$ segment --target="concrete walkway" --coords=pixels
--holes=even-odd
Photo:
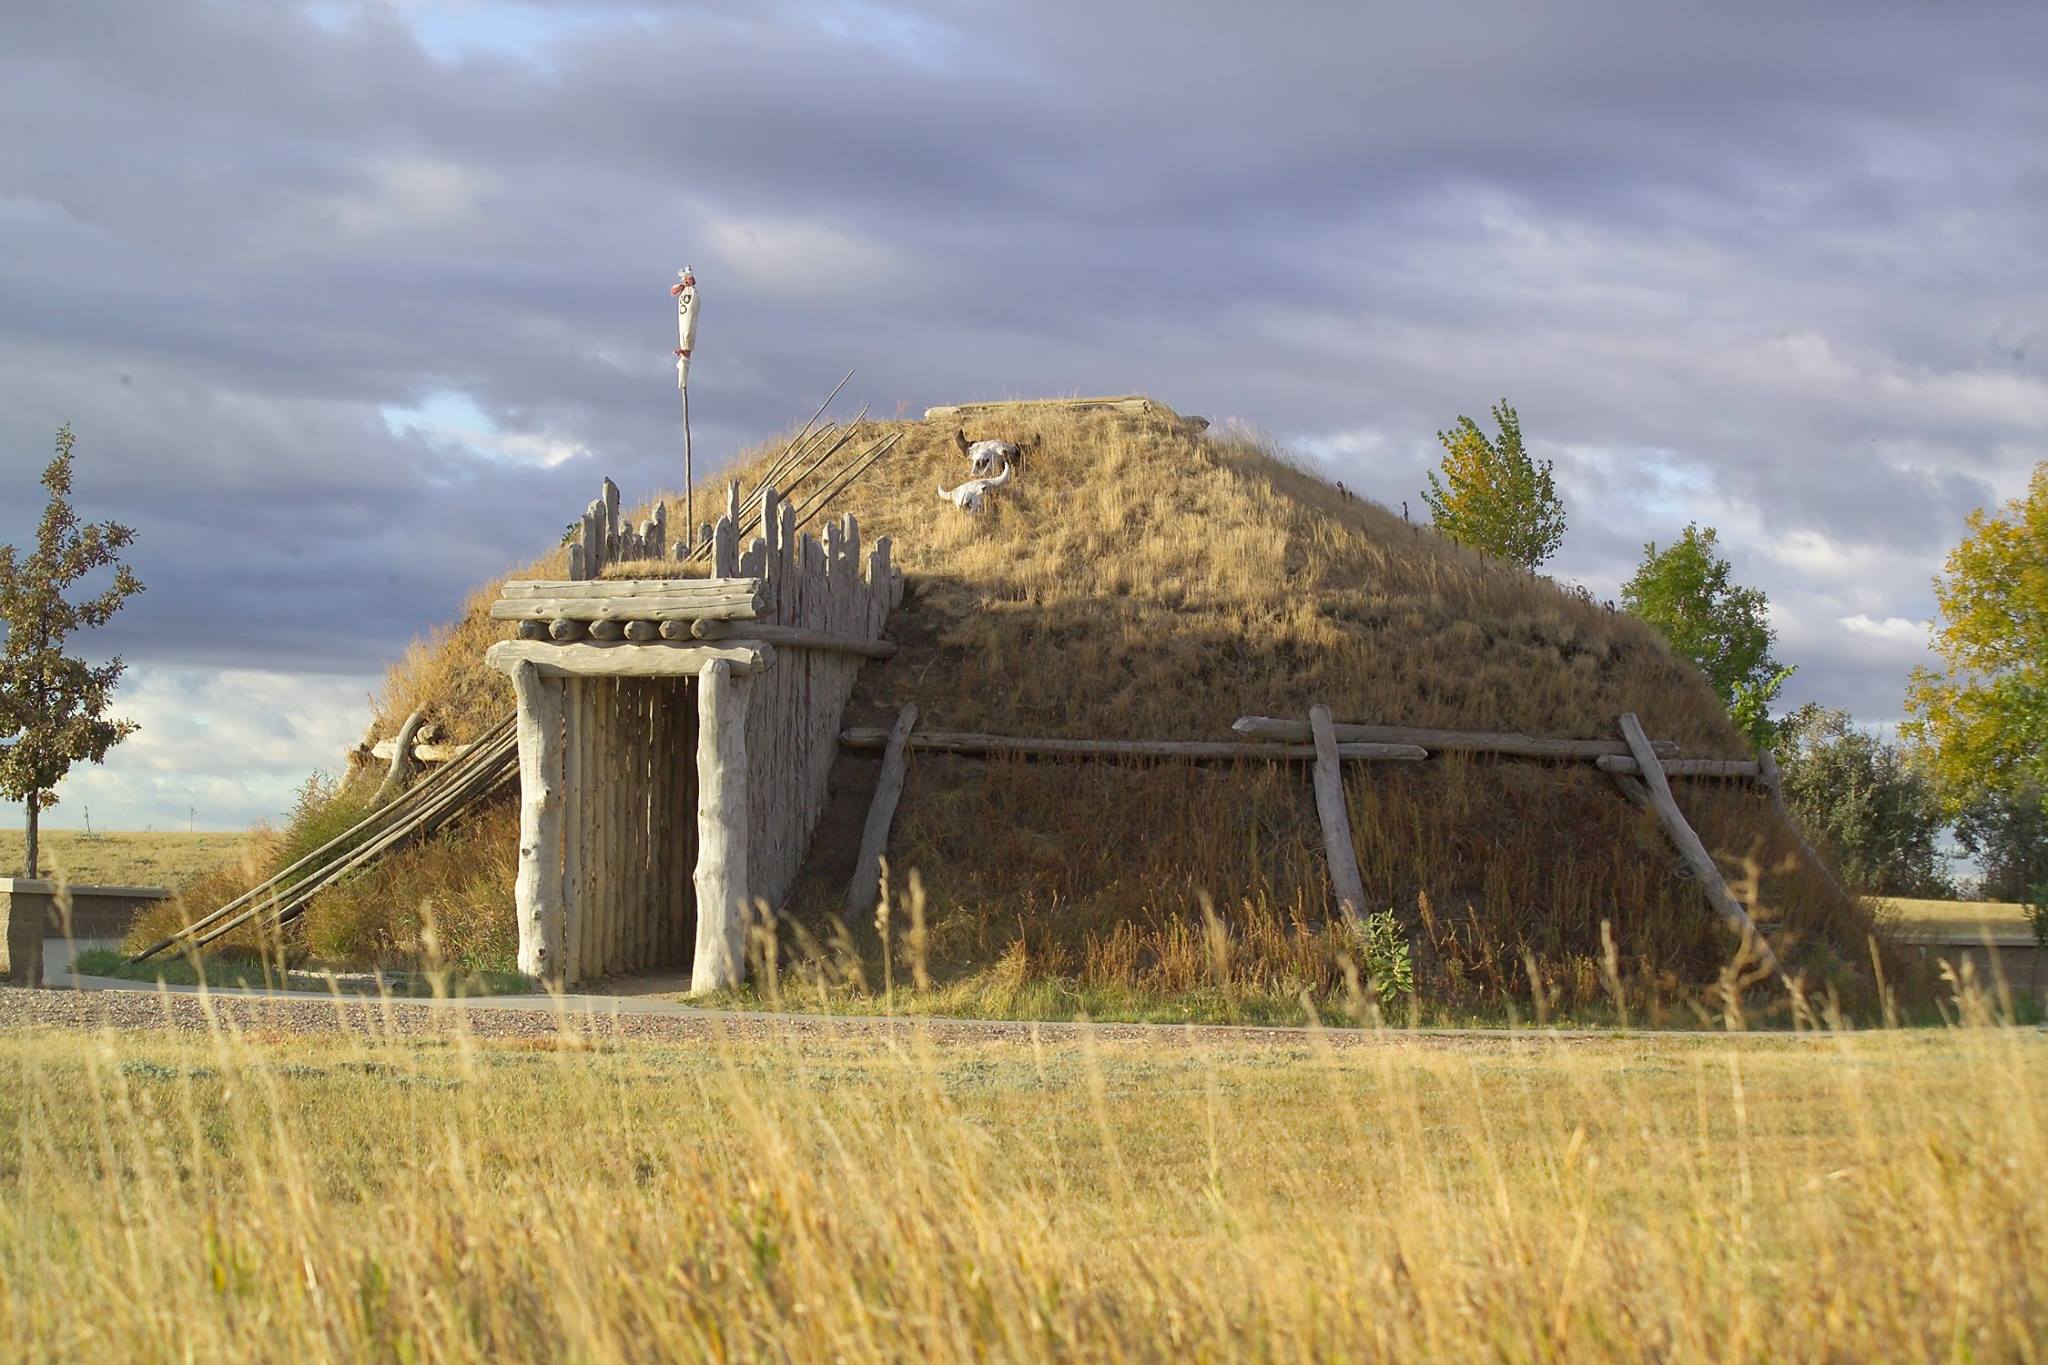
[[[395,1004],[442,1008],[489,1009],[602,1016],[632,1014],[759,1020],[817,1018],[813,1015],[709,1009],[638,991],[622,994],[552,994],[536,992],[481,996],[446,997],[395,995],[388,998]],[[338,991],[276,988],[210,987],[157,983],[76,973],[72,967],[78,952],[119,948],[120,940],[44,940],[44,984],[56,989],[200,995],[228,999],[332,1002],[337,993],[349,1001],[378,1002],[385,998],[373,991],[343,989]]]

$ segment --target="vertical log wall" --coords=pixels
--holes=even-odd
[[[886,537],[863,556],[859,528],[851,515],[825,524],[823,539],[798,532],[797,511],[764,489],[762,537],[737,545],[737,485],[713,538],[713,576],[761,580],[755,619],[677,618],[672,580],[594,582],[588,591],[605,609],[585,616],[616,624],[598,644],[556,627],[493,646],[490,661],[511,675],[517,692],[523,805],[517,890],[521,970],[568,984],[639,970],[691,968],[694,989],[720,988],[743,979],[746,919],[753,905],[780,906],[794,881],[825,800],[843,709],[863,661],[901,593]],[[586,520],[592,557],[610,552],[618,496],[610,483]],[[582,612],[580,583],[547,585],[555,613]],[[644,624],[631,611],[636,594],[651,604]],[[704,659],[696,675],[678,674],[677,663]]]
[[[559,837],[560,970],[540,971],[523,950],[529,935],[544,943],[549,931],[522,923],[522,970],[576,982],[632,970],[687,968],[695,935],[694,902],[688,888],[697,859],[696,814],[697,682],[685,678],[573,677],[539,679],[537,686],[558,689],[560,698],[560,789],[554,800]],[[525,876],[527,841],[523,824],[521,872]],[[536,857],[544,857],[545,842],[536,842]]]
[[[752,896],[779,906],[793,883],[825,803],[829,773],[838,751],[838,726],[863,658],[846,652],[778,646],[777,664],[755,679],[746,732],[749,766],[756,779],[750,792],[749,883]],[[852,514],[826,523],[823,540],[797,532],[795,508],[769,490],[764,497],[762,524],[770,536],[758,537],[727,566],[713,565],[716,575],[761,578],[765,600],[761,624],[870,641],[880,636],[897,591],[889,538],[881,536],[863,561],[859,527]],[[733,635],[743,635],[747,627],[736,624]]]

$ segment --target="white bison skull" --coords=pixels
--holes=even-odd
[[[956,428],[954,440],[958,449],[970,462],[974,475],[978,478],[989,477],[996,469],[1014,467],[1021,462],[1022,449],[1016,442],[1000,440],[968,441],[962,429]]]
[[[940,482],[937,487],[938,495],[942,498],[950,501],[965,513],[976,514],[982,510],[988,493],[1008,482],[1011,476],[1011,467],[1006,463],[998,476],[968,480],[950,491]]]

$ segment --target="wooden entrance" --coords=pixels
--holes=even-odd
[[[511,678],[517,697],[521,827],[516,893],[521,971],[566,985],[623,972],[690,964],[693,990],[715,990],[744,980],[749,917],[787,896],[823,805],[842,712],[860,664],[894,652],[879,635],[902,590],[884,537],[863,560],[858,527],[852,516],[826,523],[824,540],[797,531],[795,511],[767,488],[760,503],[762,535],[738,551],[739,508],[736,484],[725,516],[712,530],[712,577],[509,582],[491,614],[518,622],[519,638],[491,646],[486,660]]]

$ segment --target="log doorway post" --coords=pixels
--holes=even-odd
[[[544,677],[532,662],[521,662],[511,672],[517,700],[517,740],[521,790],[520,838],[515,889],[519,971],[546,981],[559,981],[568,969],[563,901],[563,687],[560,679]]]
[[[745,977],[745,946],[749,900],[748,871],[750,857],[746,717],[753,679],[734,672],[731,663],[722,659],[706,662],[699,675],[697,757],[698,801],[698,853],[694,880],[697,926],[692,975],[692,993],[702,993],[741,984]]]

